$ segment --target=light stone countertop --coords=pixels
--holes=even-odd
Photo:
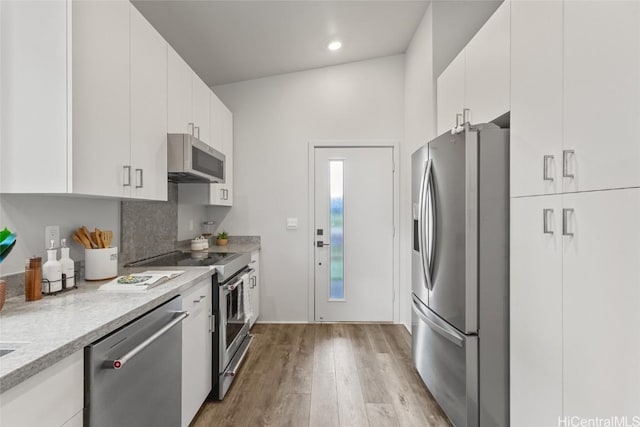
[[[174,267],[165,269],[179,269],[187,271],[180,276],[145,292],[109,292],[96,290],[103,282],[80,282],[77,289],[55,296],[44,296],[41,300],[33,302],[24,302],[24,296],[13,297],[7,300],[0,314],[0,343],[27,342],[18,346],[15,351],[0,357],[0,392],[5,391],[106,335],[190,288],[215,272],[211,268],[205,267]],[[135,271],[143,271],[147,268],[127,269],[123,274]]]
[[[261,246],[259,242],[248,242],[246,243],[230,243],[226,246],[218,246],[214,244],[209,247],[208,252],[213,253],[250,253],[256,250],[259,250]]]

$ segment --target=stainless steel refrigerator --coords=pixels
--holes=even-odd
[[[509,422],[508,286],[509,228],[509,131],[492,124],[465,127],[465,131],[454,135],[447,133],[433,140],[412,155],[412,196],[413,230],[412,270],[412,349],[414,364],[428,388],[455,426],[507,426]]]

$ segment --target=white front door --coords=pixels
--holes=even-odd
[[[393,321],[393,149],[389,147],[350,147],[346,148],[314,148],[315,166],[314,204],[315,218],[314,232],[315,312],[315,321]]]

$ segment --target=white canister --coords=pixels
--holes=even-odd
[[[118,247],[109,247],[111,248],[95,249],[85,249],[85,280],[102,280],[114,278],[118,275]]]

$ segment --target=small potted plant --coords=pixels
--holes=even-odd
[[[216,245],[221,246],[226,246],[228,243],[228,233],[225,231],[218,233],[216,240]]]

